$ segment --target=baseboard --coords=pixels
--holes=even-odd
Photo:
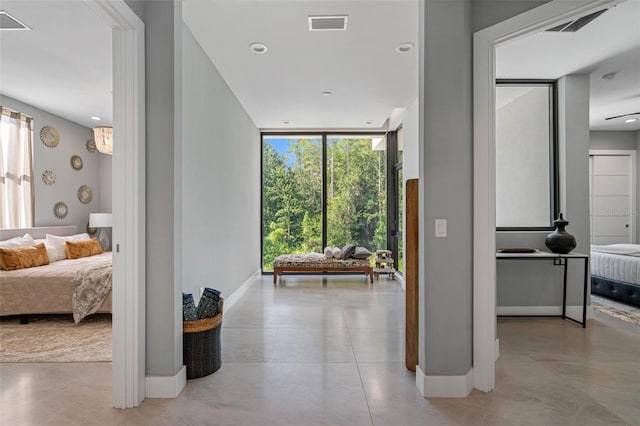
[[[467,373],[463,375],[441,376],[425,376],[420,367],[416,365],[416,385],[419,390],[421,395],[426,398],[466,398],[473,389],[473,367]]]
[[[496,306],[496,314],[500,316],[560,316],[562,313],[562,306]],[[582,306],[567,306],[566,314],[571,317],[581,320],[582,318]],[[591,306],[587,306],[587,319],[593,319],[593,311]]]
[[[402,275],[398,273],[396,273],[395,275],[394,273],[395,280],[401,284],[402,288],[406,290],[405,283],[404,279]]]
[[[499,339],[496,338],[494,342],[494,361],[496,361],[498,360],[500,355],[499,348]]]
[[[173,376],[146,376],[146,398],[176,398],[180,393],[186,384],[186,366],[184,366]]]
[[[255,273],[248,278],[245,282],[228,297],[225,297],[224,302],[224,309],[227,313],[235,303],[245,294],[256,279],[260,279],[262,275],[261,269],[258,269]]]

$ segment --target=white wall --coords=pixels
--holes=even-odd
[[[205,286],[220,289],[224,297],[228,297],[260,268],[260,133],[213,64],[196,41],[188,27],[183,24],[183,67],[182,90],[183,95],[182,166],[182,210],[183,260],[182,283],[183,291],[198,296],[199,288]]]
[[[604,150],[608,149],[613,150],[636,150],[636,132],[630,131],[590,131],[589,133],[590,149]]]
[[[111,191],[111,181],[103,182],[105,178],[101,174],[100,162],[103,157],[111,157],[96,151],[92,153],[86,149],[86,142],[93,138],[93,131],[88,128],[14,99],[0,95],[0,104],[33,117],[34,200],[35,204],[34,226],[76,225],[79,231],[84,232],[88,223],[90,213],[102,211],[101,201],[104,196],[103,191],[110,197]],[[48,147],[40,141],[40,129],[46,125],[53,126],[58,131],[60,138],[59,144],[53,148]],[[77,191],[81,185],[87,185],[92,189],[93,197],[91,202],[84,204],[79,201]],[[62,219],[56,218],[53,211],[54,204],[60,201],[64,202],[68,208],[68,215]],[[43,184],[42,173],[46,170],[53,170],[57,181],[51,186]],[[82,170],[76,170],[71,167],[70,160],[73,155],[82,157],[83,165]]]

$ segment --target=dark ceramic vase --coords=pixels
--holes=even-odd
[[[555,231],[552,233],[548,234],[545,240],[545,244],[553,253],[564,254],[570,253],[577,245],[576,240],[574,236],[566,232],[565,227],[569,224],[563,217],[562,213],[560,213],[558,219],[554,221]]]

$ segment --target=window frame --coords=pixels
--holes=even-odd
[[[386,175],[387,186],[386,190],[387,202],[387,246],[393,240],[397,243],[397,239],[391,235],[390,223],[397,222],[397,212],[393,210],[393,217],[390,216],[391,211],[389,207],[390,187],[390,182],[391,178],[395,173],[395,169],[388,167],[390,163],[389,154],[389,138],[392,133],[394,139],[396,132],[384,131],[324,131],[304,131],[300,132],[292,131],[265,131],[260,133],[260,243],[260,261],[262,274],[271,274],[272,270],[265,270],[263,267],[264,249],[264,223],[263,219],[264,203],[264,145],[265,137],[281,136],[285,138],[293,136],[310,136],[321,137],[322,163],[322,247],[327,247],[327,208],[328,204],[327,195],[327,140],[334,136],[381,136],[387,138],[386,146],[387,154],[387,162]],[[396,152],[394,153],[393,160],[395,165]],[[395,188],[393,190],[395,194]]]
[[[550,123],[549,128],[549,189],[550,203],[549,216],[550,218],[548,226],[499,227],[496,224],[496,231],[550,231],[554,230],[553,221],[558,217],[560,209],[559,166],[559,142],[558,119],[558,99],[557,80],[543,79],[496,79],[496,89],[500,86],[545,86],[550,88],[551,92],[549,107],[549,119]]]

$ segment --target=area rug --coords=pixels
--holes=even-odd
[[[613,317],[632,324],[640,325],[640,308],[624,304],[602,297],[595,295],[591,295],[591,300],[593,309]]]
[[[4,317],[0,319],[0,362],[110,362],[112,358],[112,327],[110,314],[94,314],[76,325],[73,320],[72,315],[29,315],[29,324],[19,324],[19,317]]]

